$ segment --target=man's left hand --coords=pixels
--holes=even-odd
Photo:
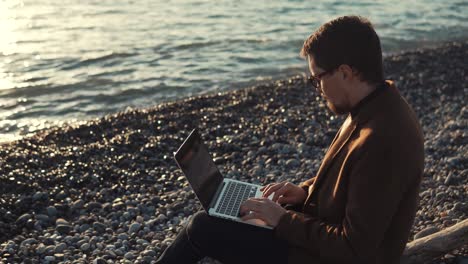
[[[267,198],[250,198],[243,203],[240,208],[241,219],[245,221],[251,219],[260,219],[267,223],[269,226],[276,227],[279,222],[280,218],[286,213],[286,209],[285,209],[278,204],[274,202]]]

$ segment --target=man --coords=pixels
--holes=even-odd
[[[380,41],[370,22],[364,18],[353,16],[345,16],[333,20],[323,25],[305,41],[301,54],[307,58],[311,75],[310,79],[312,84],[326,100],[329,108],[335,113],[348,115],[326,153],[316,177],[303,182],[298,186],[288,182],[274,183],[263,187],[263,198],[248,199],[240,208],[244,220],[260,218],[275,229],[269,230],[214,218],[198,212],[162,256],[159,263],[194,263],[206,255],[227,263],[398,263],[408,238],[418,204],[419,188],[424,166],[423,134],[415,114],[407,103],[400,95],[391,81],[384,81]],[[265,198],[274,193],[272,200]],[[290,204],[284,207],[279,204]]]

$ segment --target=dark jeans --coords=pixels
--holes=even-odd
[[[183,228],[174,241],[163,253],[156,263],[163,264],[182,264],[195,263],[207,256],[215,259],[225,264],[271,263],[286,264],[287,262],[288,248],[287,243],[274,237],[273,230],[210,216],[204,211],[200,211],[193,216],[187,226]]]

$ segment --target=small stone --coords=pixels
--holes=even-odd
[[[97,258],[93,260],[93,264],[107,264],[107,261],[105,259],[101,258]]]
[[[68,246],[64,243],[62,243],[58,244],[55,248],[55,252],[60,253],[64,251],[67,247]]]
[[[458,202],[456,203],[455,203],[452,209],[452,210],[457,211],[461,211],[463,207],[462,203]]]
[[[46,261],[51,262],[55,261],[55,257],[53,256],[47,256],[43,259]]]
[[[90,248],[90,244],[89,243],[85,243],[81,245],[80,249],[83,251],[88,251]]]
[[[73,228],[69,225],[68,225],[61,224],[56,226],[56,230],[61,234],[68,234],[72,229]]]
[[[105,232],[106,228],[106,225],[102,223],[98,222],[94,222],[96,223],[93,223],[93,227],[97,232],[101,233]]]
[[[169,245],[173,243],[174,239],[172,238],[167,238],[163,240],[162,243],[163,244]]]
[[[49,216],[44,214],[38,214],[34,216],[36,217],[35,218],[40,221],[44,223],[50,222],[49,221]]]
[[[27,238],[29,239],[25,239],[22,243],[21,241],[21,247],[25,246],[26,245],[35,244],[39,242],[34,238]]]
[[[16,221],[16,222],[18,225],[22,225],[26,223],[26,222],[32,218],[32,215],[26,213],[26,214],[21,215]]]
[[[156,252],[153,250],[146,250],[142,252],[142,255],[145,256],[150,256],[154,257],[156,256]]]
[[[121,202],[116,202],[112,204],[112,208],[115,210],[119,210],[124,209],[126,205],[123,202],[119,201]]]
[[[452,172],[450,172],[446,179],[445,178],[444,184],[447,185],[447,186],[456,184],[456,179],[454,177]]]
[[[81,233],[82,233],[86,231],[90,228],[90,225],[88,224],[82,224],[81,226],[80,224],[79,231]]]
[[[43,192],[36,192],[33,196],[33,201],[43,201],[48,199],[48,194]]]
[[[442,200],[446,197],[446,193],[442,192],[440,192],[436,194],[435,199],[438,200]]]
[[[162,223],[167,221],[167,216],[165,214],[161,214],[156,217],[158,218],[156,218],[159,223]]]
[[[135,255],[131,252],[129,252],[125,254],[124,258],[129,260],[133,260],[135,257]]]
[[[61,200],[65,199],[67,196],[67,194],[62,190],[61,192],[56,195],[56,199],[60,201]]]
[[[91,211],[95,209],[102,209],[103,207],[103,205],[101,203],[97,202],[90,202],[87,204],[87,208],[90,212]]]
[[[72,207],[76,209],[80,209],[83,208],[83,207],[85,203],[82,199],[80,199],[76,200],[74,203],[73,201]]]
[[[53,253],[55,249],[55,246],[54,245],[50,245],[45,248],[45,252],[48,254]]]
[[[128,240],[128,235],[124,233],[122,233],[118,235],[118,239],[124,240]]]
[[[44,253],[46,251],[46,247],[45,245],[41,243],[41,244],[38,245],[36,249],[36,253],[40,255]]]
[[[139,223],[133,223],[129,228],[128,232],[131,234],[135,233],[136,232],[141,228],[141,224]]]
[[[294,167],[292,168],[300,166],[300,162],[296,159],[290,159],[286,162],[286,166],[291,167],[289,168]]]
[[[70,225],[69,222],[62,218],[58,218],[56,221],[56,225]]]
[[[452,157],[447,159],[447,163],[453,168],[454,168],[458,167],[461,163],[461,160],[463,160],[459,157]]]
[[[47,215],[48,213],[49,217],[55,217],[57,214],[57,210],[54,206],[50,206],[46,208],[47,212]]]

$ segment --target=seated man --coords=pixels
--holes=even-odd
[[[206,255],[227,263],[398,263],[408,238],[418,204],[419,191],[424,165],[423,135],[415,113],[399,93],[391,81],[384,81],[380,40],[369,21],[361,17],[347,16],[335,19],[323,25],[305,41],[301,53],[308,60],[311,85],[326,99],[328,107],[337,115],[346,114],[346,118],[330,146],[315,177],[307,180],[297,186],[288,182],[274,183],[263,187],[264,198],[255,198],[245,201],[240,210],[244,220],[260,219],[272,226],[272,230],[211,217],[202,212],[196,214],[159,259],[157,263],[195,263]],[[292,204],[296,206],[283,207],[279,204]],[[274,193],[272,200],[265,198]]]

